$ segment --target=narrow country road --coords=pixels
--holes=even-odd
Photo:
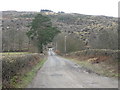
[[[43,66],[38,72],[36,76],[33,80],[31,84],[27,86],[29,87],[27,88],[118,88],[118,81],[112,78],[111,78],[100,76],[94,73],[89,73],[82,67],[71,61],[60,57],[56,55],[55,54],[53,51],[49,51],[48,54],[49,54],[48,59]]]

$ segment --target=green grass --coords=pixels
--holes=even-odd
[[[29,54],[33,54],[29,52],[2,52],[4,53],[0,53],[0,58],[2,58],[6,56],[17,56]]]
[[[0,53],[0,54],[5,55],[10,55],[23,54],[30,54],[30,52],[2,52],[4,53]]]
[[[44,60],[40,61],[32,70],[21,76],[18,76],[13,77],[13,79],[11,81],[12,86],[16,88],[26,88],[28,84],[30,84],[35,76],[38,70],[42,67],[46,60],[45,58]],[[15,82],[15,81],[17,77],[21,78],[20,79],[20,81],[19,82]]]

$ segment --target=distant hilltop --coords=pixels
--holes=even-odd
[[[41,9],[40,13],[41,12],[54,12],[51,10],[45,9]]]
[[[57,14],[57,13],[53,11],[51,10],[45,9],[41,9],[40,12],[47,15],[53,15]],[[64,13],[66,12],[60,11],[58,13]]]

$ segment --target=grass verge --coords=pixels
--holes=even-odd
[[[38,70],[42,67],[46,60],[47,59],[45,59],[41,61],[35,66],[34,67],[34,68],[30,71],[21,76],[17,76],[13,77],[12,81],[11,79],[11,85],[12,83],[13,87],[18,88],[26,88],[28,84],[32,81],[36,74]],[[16,82],[16,78],[19,77],[19,82]]]
[[[86,60],[79,60],[75,58],[68,57],[64,57],[66,58],[74,62],[75,62],[81,66],[89,70],[90,70],[95,73],[101,75],[109,77],[116,77],[114,78],[120,77],[117,71],[114,71],[118,69],[119,68],[112,66],[114,65],[110,65],[106,62],[103,62],[95,64],[93,64]]]
[[[30,54],[30,52],[2,52],[4,53],[0,53],[0,54],[5,55],[10,55],[23,54]]]

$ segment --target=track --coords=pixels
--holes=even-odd
[[[55,54],[53,51],[49,51],[48,54],[49,54],[48,59],[43,66],[38,72],[36,76],[30,85],[28,85],[28,88],[118,88],[118,81],[112,78],[111,78],[100,76],[94,73],[90,73],[88,72],[82,67],[71,61],[60,57],[56,55]]]

